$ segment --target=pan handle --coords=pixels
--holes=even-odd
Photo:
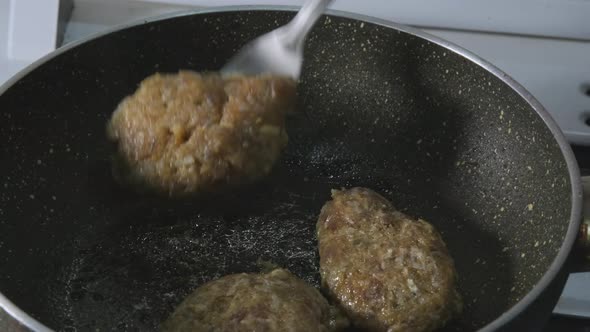
[[[590,272],[590,176],[584,176],[582,179],[584,199],[583,200],[583,217],[579,234],[577,241],[577,246],[572,255],[574,272]]]

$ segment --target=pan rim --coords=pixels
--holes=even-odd
[[[336,10],[327,10],[326,15],[348,18],[393,29],[429,41],[461,56],[469,60],[494,75],[510,87],[529,104],[540,117],[553,135],[565,159],[568,170],[571,189],[571,205],[569,225],[563,242],[556,256],[544,274],[528,293],[508,310],[478,330],[484,332],[497,330],[523,312],[551,283],[562,269],[576,240],[582,217],[582,207],[583,193],[579,168],[572,150],[564,135],[553,118],[537,99],[519,83],[507,74],[486,60],[460,46],[428,33],[420,29],[366,15]],[[66,45],[54,51],[47,54],[18,72],[0,86],[0,96],[29,73],[59,55],[82,44],[115,32],[149,23],[167,20],[187,16],[228,12],[251,11],[295,11],[300,7],[271,5],[238,5],[236,6],[221,6],[174,12],[120,25],[91,35]],[[22,310],[0,292],[0,307],[22,324],[34,331],[52,331],[52,330]]]

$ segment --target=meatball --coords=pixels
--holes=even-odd
[[[293,110],[296,92],[295,83],[292,79],[267,75],[223,77],[215,73],[201,74],[189,71],[181,71],[176,74],[155,74],[145,79],[134,94],[125,98],[118,106],[107,126],[107,137],[118,145],[115,172],[118,180],[172,195],[179,195],[211,190],[228,185],[233,185],[251,182],[269,173],[287,142],[285,127],[285,115]]]
[[[432,225],[422,220],[415,220],[396,210],[389,201],[370,189],[354,188],[348,190],[332,192],[332,200],[326,203],[321,211],[317,226],[322,284],[336,303],[341,307],[355,325],[374,331],[431,331],[443,325],[462,309],[462,301],[456,289],[457,277],[453,262],[441,237]]]
[[[345,327],[349,323],[335,307],[330,306],[325,298],[314,288],[284,269],[276,269],[266,274],[239,274],[229,275],[207,283],[197,289],[184,300],[164,323],[162,327],[162,331],[229,331],[288,331],[297,332],[332,331]]]

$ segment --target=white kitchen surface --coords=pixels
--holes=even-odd
[[[574,273],[569,276],[568,281],[562,294],[554,310],[554,313],[562,315],[578,317],[589,317],[590,309],[590,273]]]
[[[551,113],[571,142],[590,145],[590,126],[584,122],[590,117],[590,0],[498,0],[494,1],[482,0],[335,0],[330,8],[355,12],[416,26],[468,49],[499,67],[526,87]],[[117,25],[136,21],[145,18],[200,7],[228,5],[271,4],[280,5],[300,5],[302,0],[74,0],[74,10],[65,31],[64,43],[68,43],[111,28]],[[16,1],[32,2],[36,0],[0,0],[0,84],[8,79],[15,73],[40,57],[44,51],[30,48],[31,40],[12,40],[12,28],[31,21],[26,6],[18,5],[18,12],[14,12]],[[555,312],[560,314],[590,316],[590,274],[572,274]],[[49,22],[44,26],[39,22],[31,23],[34,40],[52,40],[55,36],[55,27]],[[21,50],[18,54],[10,53],[11,48]]]
[[[11,3],[6,0],[0,0],[0,84],[16,73],[19,70],[28,64],[31,60],[20,60],[8,56],[9,34],[9,22]]]

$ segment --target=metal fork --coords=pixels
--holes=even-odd
[[[298,79],[300,75],[302,66],[304,42],[307,35],[313,26],[322,14],[331,0],[307,0],[292,21],[285,25],[261,36],[250,42],[245,46],[235,55],[230,60],[220,71],[225,75],[235,73],[253,75],[265,73],[270,73],[290,77],[294,79]]]

